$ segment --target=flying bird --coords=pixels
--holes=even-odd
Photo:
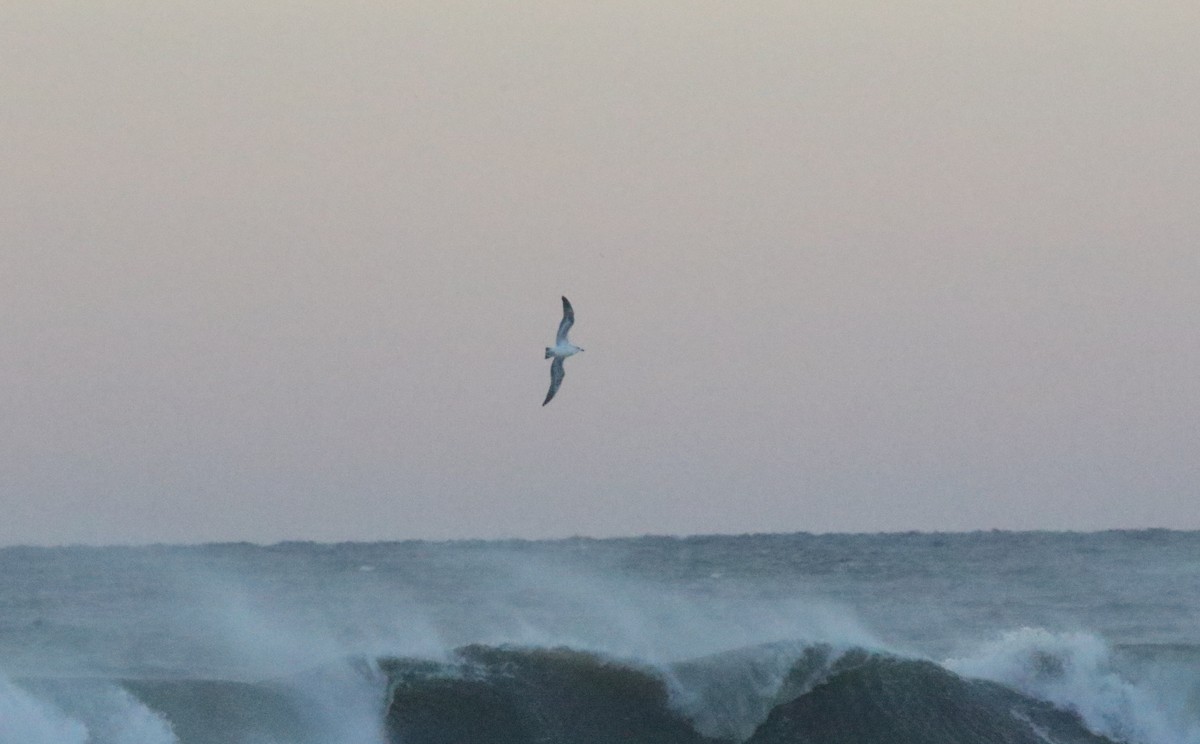
[[[558,328],[555,347],[545,347],[545,359],[554,358],[551,368],[551,383],[543,405],[548,404],[555,395],[561,384],[565,374],[563,366],[565,358],[585,350],[570,343],[568,339],[568,334],[574,322],[574,313],[571,305],[567,298],[562,296],[563,316]]]

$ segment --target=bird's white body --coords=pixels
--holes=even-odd
[[[553,347],[546,347],[546,358],[556,357],[557,358],[564,358],[569,357],[583,350],[572,344],[567,343],[557,345]]]

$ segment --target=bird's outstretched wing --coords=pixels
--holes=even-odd
[[[553,362],[551,368],[551,383],[546,397],[543,403],[543,406],[550,402],[558,390],[562,382],[565,375],[563,363],[564,357],[556,357]]]
[[[567,335],[574,322],[574,313],[571,305],[565,296],[562,297],[563,309],[563,316],[558,329],[556,339],[556,345],[562,345],[567,343]]]

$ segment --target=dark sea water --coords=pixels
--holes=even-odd
[[[0,744],[461,744],[748,742],[755,744],[1134,742],[1145,744],[1200,744],[1200,532],[1130,532],[752,536],[503,542],[163,546],[136,548],[0,548]]]

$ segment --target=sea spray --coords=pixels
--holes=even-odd
[[[307,735],[315,742],[333,742],[337,744],[386,744],[385,722],[388,682],[375,660],[350,658],[292,678],[287,681],[286,688],[303,708],[308,725]]]
[[[374,662],[384,649],[403,647],[425,650],[435,648],[422,632],[418,642],[405,642],[414,634],[400,632],[395,626],[380,630],[345,603],[304,602],[255,587],[253,583],[212,571],[192,571],[176,581],[185,580],[191,595],[205,598],[193,611],[192,622],[199,620],[213,635],[209,645],[221,665],[249,679],[270,678],[276,709],[290,711],[302,732],[281,724],[274,737],[286,742],[335,742],[339,744],[383,744],[383,728],[386,682]],[[395,613],[403,613],[404,602],[396,601]]]
[[[453,744],[459,742],[492,742],[496,744],[568,744],[581,741],[590,744],[720,744],[696,732],[686,718],[671,708],[665,681],[649,668],[567,648],[522,648],[473,645],[456,650],[448,664],[398,658],[383,663],[391,679],[387,725],[392,741],[407,744]]]
[[[857,650],[845,653],[828,669],[824,679],[796,699],[776,706],[745,744],[995,744],[1116,744],[1113,740],[1089,732],[1077,715],[993,682],[964,678],[930,661]]]
[[[454,649],[476,644],[546,650],[563,647],[632,669],[615,676],[648,691],[636,707],[657,712],[668,727],[680,716],[702,736],[736,739],[751,733],[753,744],[796,744],[795,732],[810,731],[817,742],[931,742],[917,731],[965,710],[947,744],[1016,741],[1044,744],[1040,730],[1060,744],[1106,741],[1093,732],[1126,733],[1126,744],[1195,744],[1200,717],[1200,646],[1195,631],[1200,597],[1193,591],[1200,533],[1112,533],[1081,535],[979,533],[970,535],[798,535],[507,542],[166,546],[120,549],[0,549],[0,657],[17,688],[4,700],[24,729],[19,743],[92,744],[102,730],[77,701],[54,696],[47,688],[91,678],[104,695],[127,690],[146,707],[111,705],[128,740],[188,744],[379,744],[388,688],[372,670],[373,660],[402,657],[444,666]],[[1028,654],[978,650],[981,640],[1020,626],[1078,628],[1109,642],[1056,653],[1075,664],[1071,685],[1029,676]],[[541,710],[567,725],[577,709],[555,705],[560,687],[539,683],[538,661],[515,657],[529,672],[529,699],[501,673],[475,680],[483,686],[442,686],[449,696],[426,695],[405,717],[434,706],[467,711],[459,692],[499,696],[501,711]],[[849,648],[808,687],[786,667],[794,648]],[[929,661],[949,657],[989,665],[995,682],[964,678]],[[717,675],[708,658],[765,645],[748,667]],[[873,711],[872,739],[860,737],[852,727]],[[601,708],[611,723],[631,708],[622,703]],[[516,730],[507,740],[542,744]],[[566,663],[590,678],[588,663]]]
[[[71,719],[51,705],[35,697],[4,678],[0,676],[0,744],[86,744],[88,737],[87,729],[83,724]]]
[[[756,709],[725,708],[714,715],[687,715],[671,704],[664,674],[644,664],[565,648],[494,647],[474,645],[458,649],[448,663],[396,658],[381,665],[389,676],[388,728],[392,744],[455,744],[486,741],[495,744],[765,744],[983,744],[1000,741],[1017,744],[1115,744],[1088,731],[1078,716],[993,682],[965,679],[931,662],[858,649],[837,652],[826,646],[810,646],[790,667],[773,697],[759,677],[756,662],[791,654],[781,646],[747,649],[677,664],[676,674],[681,680],[704,678],[694,689],[707,688],[715,693],[709,702],[722,702],[722,692],[735,697],[758,692],[766,702]]]
[[[945,661],[946,667],[964,676],[991,680],[1077,713],[1093,731],[1110,738],[1137,744],[1200,744],[1200,730],[1173,722],[1152,692],[1125,679],[1114,667],[1110,647],[1097,635],[1075,632],[1052,632],[1044,629],[1027,627],[1006,633],[997,639],[984,644],[972,655]]]
[[[121,686],[101,680],[29,681],[28,691],[0,678],[0,744],[148,744],[179,744],[171,726],[162,715],[152,710]]]
[[[766,720],[771,710],[804,694],[824,678],[831,667],[849,648],[825,644],[794,641],[772,643],[736,649],[662,667],[661,672],[670,686],[672,704],[689,719],[700,733],[716,739],[744,741]]]
[[[456,631],[445,636],[457,646],[473,643],[543,646],[566,646],[660,665],[733,649],[799,639],[843,645],[880,646],[880,642],[851,609],[818,596],[797,593],[761,592],[750,586],[740,592],[734,583],[719,588],[674,586],[628,573],[596,570],[574,561],[553,560],[535,553],[490,550],[471,557],[481,559],[480,572],[489,579],[486,588],[463,587],[471,602],[470,621],[447,618],[446,626]]]

